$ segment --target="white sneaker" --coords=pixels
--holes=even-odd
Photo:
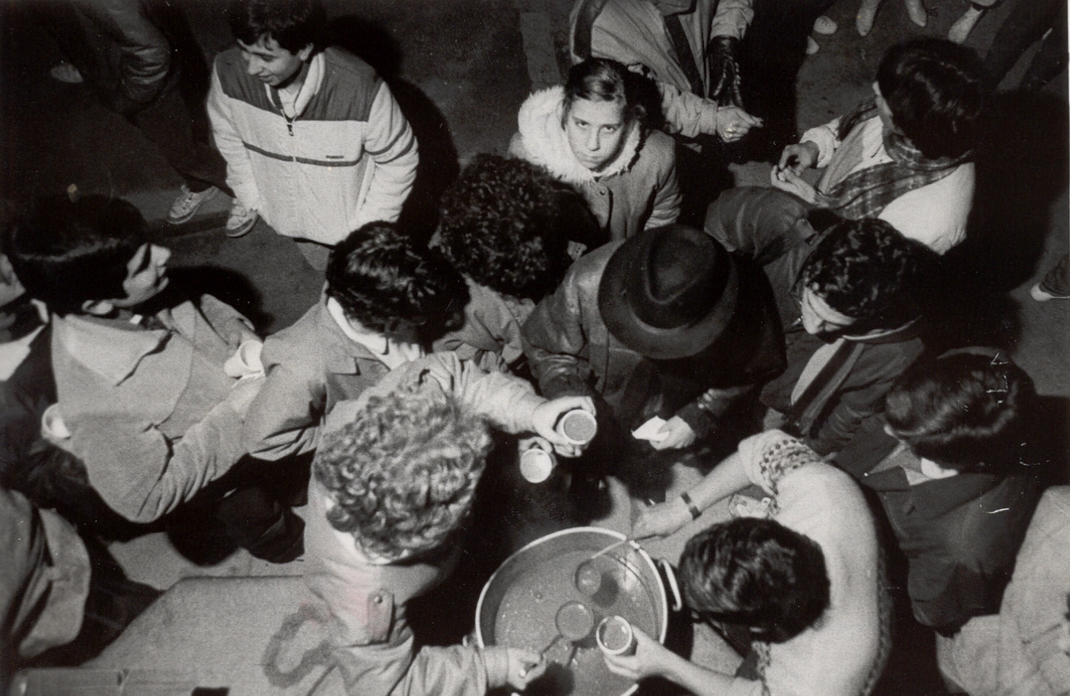
[[[234,238],[243,236],[249,232],[254,226],[258,219],[258,215],[257,211],[248,209],[237,201],[234,201],[230,211],[226,225],[226,236]]]
[[[1044,289],[1040,283],[1035,283],[1030,289],[1030,296],[1036,301],[1041,302],[1045,302],[1056,299],[1070,299],[1070,295],[1060,294],[1054,293]]]
[[[838,26],[836,22],[826,15],[821,15],[815,21],[813,27],[814,32],[821,35],[830,35],[835,34],[838,29]]]
[[[200,192],[192,192],[185,184],[181,188],[182,193],[175,199],[166,218],[167,222],[177,225],[182,224],[193,218],[201,206],[215,195],[219,189],[212,186]]]

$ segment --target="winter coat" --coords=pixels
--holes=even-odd
[[[671,138],[658,131],[644,133],[634,124],[626,135],[621,153],[602,172],[595,173],[578,161],[572,152],[563,124],[564,106],[564,90],[559,85],[531,95],[522,106],[518,118],[519,131],[511,141],[510,153],[547,170],[550,175],[574,187],[584,196],[603,228],[608,231],[610,240],[623,240],[647,229],[674,223],[679,215],[681,200],[677,179],[674,143]]]

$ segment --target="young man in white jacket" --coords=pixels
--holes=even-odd
[[[296,238],[303,254],[318,271],[324,269],[330,247],[367,222],[396,221],[413,185],[418,161],[417,144],[411,128],[382,78],[364,61],[334,46],[321,50],[319,39],[325,15],[318,0],[235,0],[229,10],[229,22],[238,44],[216,57],[208,106],[216,143],[228,164],[228,183],[237,196],[226,228],[232,237],[249,231],[259,215],[280,234]]]

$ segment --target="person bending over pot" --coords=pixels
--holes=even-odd
[[[645,231],[622,242],[609,243],[574,262],[557,292],[541,301],[523,326],[524,349],[541,392],[548,397],[564,395],[596,395],[609,405],[600,411],[599,435],[591,447],[615,448],[612,453],[584,459],[584,471],[592,471],[602,460],[620,463],[614,472],[632,486],[645,471],[655,468],[653,453],[658,449],[675,462],[683,449],[711,442],[715,434],[734,448],[741,436],[731,439],[735,426],[749,420],[748,398],[756,397],[756,387],[784,369],[783,341],[769,283],[757,268],[728,254],[713,237],[688,227],[676,225]],[[656,416],[664,421],[644,443],[621,430],[633,431]],[[631,467],[632,477],[620,467]]]
[[[737,452],[713,469],[698,485],[673,500],[644,510],[634,526],[633,536],[667,535],[681,528],[714,503],[753,484],[761,487],[769,498],[763,503],[740,496],[731,501],[735,519],[713,526],[689,539],[680,562],[681,588],[687,605],[700,620],[710,622],[745,659],[735,674],[722,673],[687,661],[637,629],[637,649],[632,656],[606,656],[609,670],[633,680],[659,675],[697,694],[767,694],[773,696],[856,696],[869,693],[880,675],[889,645],[888,614],[879,571],[879,550],[874,521],[861,492],[849,476],[830,465],[800,441],[775,429],[744,439]]]

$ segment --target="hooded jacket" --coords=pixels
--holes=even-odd
[[[521,107],[518,118],[519,131],[511,140],[510,153],[544,169],[553,177],[576,188],[585,198],[611,241],[626,239],[645,229],[672,224],[678,218],[681,201],[676,173],[674,140],[659,131],[646,132],[634,125],[626,135],[620,154],[601,172],[594,172],[581,163],[572,152],[563,124],[564,108],[564,87],[556,86],[532,94]]]

